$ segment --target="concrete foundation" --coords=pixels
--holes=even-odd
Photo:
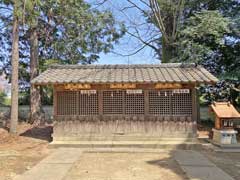
[[[212,129],[213,131],[213,141],[219,144],[237,144],[237,139],[236,137],[237,131],[233,130],[227,130],[229,129],[223,130]]]

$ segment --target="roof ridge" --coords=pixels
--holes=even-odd
[[[82,65],[78,64],[74,65],[67,65],[55,64],[50,66],[51,69],[121,69],[138,68],[174,68],[178,67],[185,68],[198,67],[200,66],[193,63],[165,63],[163,64],[92,64]]]

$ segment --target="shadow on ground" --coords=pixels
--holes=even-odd
[[[171,151],[170,153],[170,156],[166,158],[160,159],[149,161],[146,162],[146,163],[160,168],[161,169],[165,169],[172,172],[172,173],[177,175],[180,179],[185,180],[189,179],[188,178],[184,171],[181,169],[179,165],[173,157],[174,157],[174,155]]]
[[[38,127],[34,127],[25,131],[26,132],[21,133],[20,136],[30,137],[33,138],[43,140],[50,142],[52,141],[52,139],[51,135],[53,132],[53,127],[51,126],[36,126]]]

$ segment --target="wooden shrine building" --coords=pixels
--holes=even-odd
[[[209,84],[216,83],[218,80],[203,67],[192,64],[157,64],[155,65],[54,65],[34,79],[31,83],[37,86],[42,85],[49,85],[53,86],[54,94],[54,131],[53,136],[54,140],[65,140],[82,139],[79,137],[102,137],[106,138],[127,137],[131,136],[138,137],[194,137],[196,132],[196,124],[199,112],[196,88],[199,84]]]

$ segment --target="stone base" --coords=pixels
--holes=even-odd
[[[154,140],[144,141],[54,141],[50,143],[50,148],[69,147],[75,148],[94,149],[108,148],[117,149],[115,148],[130,149],[134,148],[141,149],[162,149],[175,150],[179,149],[192,150],[198,150],[202,148],[201,144],[196,141],[192,140],[188,140],[188,141],[184,140],[176,139],[174,140],[162,140],[158,141]]]
[[[213,128],[212,130],[213,132],[213,141],[218,144],[237,144],[237,139],[236,137],[237,131],[233,130],[218,130]]]
[[[180,121],[124,121],[117,120],[113,121],[98,121],[94,122],[80,121],[65,121],[55,122],[53,132],[53,139],[60,137],[72,137],[73,139],[77,138],[92,139],[96,138],[99,139],[99,137],[108,139],[109,140],[114,140],[120,138],[122,141],[122,137],[125,141],[129,137],[144,138],[148,138],[155,137],[159,138],[167,137],[184,138],[188,137],[189,138],[196,137],[196,122]]]

